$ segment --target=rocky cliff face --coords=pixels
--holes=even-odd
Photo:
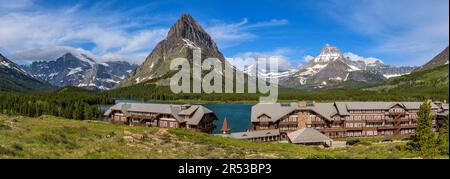
[[[181,16],[179,20],[173,25],[168,33],[167,38],[158,43],[154,49],[146,59],[144,63],[131,73],[120,85],[121,87],[151,81],[159,85],[169,85],[168,75],[170,75],[170,65],[171,61],[177,58],[186,58],[192,63],[193,56],[192,49],[201,49],[201,59],[203,60],[207,58],[218,58],[223,64],[227,63],[222,53],[218,49],[216,44],[205,30],[189,15],[186,14]]]

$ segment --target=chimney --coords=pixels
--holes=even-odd
[[[308,101],[306,105],[308,107],[314,107],[315,105],[315,101]]]
[[[186,110],[188,109],[193,105],[189,104],[183,104],[185,105],[181,105],[181,110]]]
[[[299,108],[305,108],[306,106],[306,102],[304,101],[299,101],[298,104]]]
[[[227,118],[225,116],[223,124],[221,131],[223,135],[224,134],[227,135],[231,133],[231,130],[228,126]]]

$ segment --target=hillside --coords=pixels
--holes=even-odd
[[[425,95],[434,94],[444,97],[444,99],[448,99],[449,91],[449,65],[444,65],[433,69],[419,71],[411,74],[393,78],[390,79],[386,82],[379,85],[373,86],[363,90],[391,93],[389,92],[403,93],[422,93],[425,97]]]
[[[0,54],[0,91],[17,91],[21,92],[30,91],[50,91],[56,88],[48,83],[35,78],[29,74],[24,71],[21,67],[16,64]]]
[[[412,90],[409,88],[402,89],[402,87],[397,88],[400,90],[382,90],[383,85],[376,85],[369,88],[364,87],[366,83],[352,81],[336,85],[336,89],[328,89],[306,90],[287,88],[279,88],[278,95],[278,100],[282,102],[313,101],[321,102],[344,101],[422,101],[426,99],[444,100],[448,100],[448,87],[434,88],[429,87],[425,88],[420,88]],[[216,94],[173,94],[169,86],[159,86],[149,83],[143,83],[135,85],[106,91],[101,93],[105,98],[118,99],[131,99],[153,102],[197,103],[195,104],[208,103],[228,103],[251,104],[258,103],[259,97],[268,95],[269,94],[251,93],[246,92],[241,94],[237,93],[231,94],[226,93]]]
[[[444,65],[449,64],[449,49],[447,46],[442,52],[437,55],[432,59],[428,62],[414,71],[414,72],[425,71],[423,70],[428,70]]]
[[[193,132],[182,129],[165,129],[138,127],[131,127],[123,125],[114,125],[97,121],[83,121],[69,120],[48,116],[44,116],[36,118],[18,117],[11,117],[0,115],[0,158],[200,158],[320,158],[412,158],[416,155],[403,149],[405,142],[387,144],[369,143],[345,148],[323,149],[316,147],[274,143],[262,143],[243,141]]]

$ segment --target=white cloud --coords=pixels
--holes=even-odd
[[[143,56],[139,54],[135,56],[125,56],[114,54],[105,54],[96,58],[96,61],[100,62],[117,61],[124,61],[128,62],[132,64],[136,64],[140,65],[146,58],[146,56]]]
[[[138,64],[145,60],[146,56],[137,55],[135,56],[126,56],[115,54],[109,54],[97,55],[87,50],[81,48],[77,48],[65,46],[55,46],[57,47],[52,47],[41,49],[35,49],[23,51],[18,52],[13,54],[11,59],[17,61],[21,62],[28,61],[50,61],[55,60],[59,58],[67,53],[70,53],[75,55],[79,54],[83,54],[93,59],[97,62],[116,61],[126,61],[132,63]]]
[[[314,59],[314,57],[310,55],[307,55],[303,57],[304,62],[308,63],[309,62]]]
[[[348,53],[343,53],[344,57],[348,58],[353,61],[362,61],[366,63],[367,64],[374,63],[378,61],[379,62],[383,63],[383,61],[377,58],[373,57],[366,57],[368,58],[360,56],[351,52],[346,52]]]
[[[108,6],[109,2],[100,2],[93,5],[86,5],[89,3],[82,3],[55,8],[51,8],[35,5],[33,0],[22,0],[12,1],[0,0],[0,49],[1,53],[8,55],[14,55],[18,60],[29,56],[28,52],[36,52],[43,53],[42,58],[49,54],[60,54],[54,51],[71,46],[81,47],[93,54],[100,60],[111,59],[120,59],[127,57],[140,64],[156,45],[160,41],[164,39],[168,31],[167,27],[162,27],[154,25],[168,20],[172,21],[171,17],[156,15],[135,16],[141,11],[147,11],[147,8],[139,8],[123,11],[104,13],[104,6]],[[225,23],[221,21],[215,21],[209,25],[204,25],[215,41],[219,44],[219,48],[226,48],[257,37],[251,30],[289,24],[287,19],[279,19],[250,23],[246,18],[241,21],[236,23]],[[123,18],[132,15],[137,18]]]
[[[287,56],[287,54],[291,52],[291,50],[286,48],[280,48],[273,51],[265,52],[246,52],[237,54],[232,57],[228,57],[227,60],[237,68],[241,70],[242,70],[254,64],[253,62],[257,61],[261,61],[268,60],[268,67],[272,64],[277,64],[278,66],[278,71],[285,71],[292,70],[297,68],[297,65],[293,63],[293,60],[290,60]]]
[[[8,0],[0,0],[0,10],[3,9],[22,9],[30,7],[34,4],[33,0],[12,0],[14,1]]]
[[[328,1],[321,4],[323,5],[320,9],[326,9],[325,13],[327,13],[338,22],[352,30],[375,40],[375,45],[367,50],[368,52],[395,56],[402,59],[397,59],[398,61],[406,58],[409,64],[414,63],[414,65],[423,63],[431,58],[439,52],[449,44],[449,0],[435,0],[431,1],[423,0],[399,0],[393,1],[389,0],[361,1],[339,0],[341,1]]]
[[[71,7],[48,10],[37,10],[37,8],[30,8],[30,11],[22,11],[10,10],[5,13],[0,13],[0,49],[3,54],[15,54],[17,57],[19,52],[30,51],[37,49],[41,50],[47,48],[51,51],[57,49],[61,46],[80,46],[76,44],[88,44],[91,52],[99,57],[106,55],[128,57],[134,60],[138,59],[142,60],[134,63],[141,63],[143,60],[142,56],[146,56],[158,42],[164,38],[168,29],[159,27],[149,28],[140,28],[134,21],[130,20],[124,21],[115,15],[96,15],[97,12],[91,12],[80,5],[76,5]],[[128,29],[133,27],[133,31]]]
[[[279,20],[277,19],[273,19],[267,22],[263,22],[249,23],[248,19],[245,18],[239,22],[235,23],[225,23],[220,21],[216,21],[213,25],[207,27],[206,30],[219,45],[221,48],[225,48],[234,46],[245,41],[256,38],[258,36],[250,31],[259,28],[265,28],[275,26],[285,25],[288,24],[288,20],[284,19]]]
[[[56,47],[41,49],[35,49],[24,51],[19,52],[12,55],[12,59],[14,60],[18,60],[39,61],[48,61],[55,60],[60,57],[67,53],[78,54],[84,54],[90,57],[94,57],[94,55],[90,52],[80,48],[76,48],[64,46],[56,46]]]
[[[130,39],[129,38],[129,42],[125,46],[121,48],[120,52],[127,53],[141,52],[143,48],[141,47],[145,47],[150,45],[148,44],[157,44],[157,43],[165,38],[168,31],[168,29],[158,29],[154,30],[151,30],[143,31],[139,33]]]

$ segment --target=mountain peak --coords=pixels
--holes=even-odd
[[[9,64],[9,60],[0,53],[0,62],[4,62],[6,64],[7,61]]]
[[[323,46],[320,53],[315,59],[314,57],[314,62],[321,63],[326,63],[330,61],[333,61],[339,59],[344,58],[344,57],[340,50],[336,47],[332,46],[328,44],[325,44],[324,48]]]
[[[437,67],[440,66],[449,64],[449,47],[446,47],[445,49],[428,62],[424,65],[415,70],[415,71],[419,71],[432,69]]]
[[[211,47],[215,49],[217,49],[217,45],[215,44],[210,36],[200,25],[191,15],[187,14],[182,14],[175,24],[171,27],[169,32],[168,33],[167,40],[178,40],[182,39],[191,41],[192,42],[196,45],[206,47]]]
[[[120,84],[121,87],[128,86],[145,82],[149,82],[153,80],[157,85],[169,85],[169,79],[167,75],[170,75],[170,68],[169,70],[170,63],[173,59],[181,57],[185,58],[192,62],[193,54],[193,49],[201,49],[201,59],[210,58],[215,58],[224,63],[226,62],[224,57],[211,37],[191,15],[187,14],[183,14],[170,29],[165,40],[159,42],[146,59],[144,63],[135,70],[126,78]]]
[[[66,53],[61,57],[66,57],[64,58],[71,57],[75,57],[72,53],[68,52]]]

